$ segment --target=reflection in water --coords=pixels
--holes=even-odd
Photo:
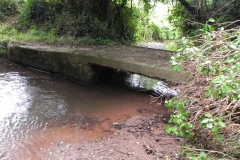
[[[178,91],[177,91],[173,89],[169,88],[165,82],[154,79],[149,78],[141,75],[135,74],[131,74],[126,77],[126,84],[132,88],[141,91],[150,92],[155,96],[156,96],[174,97],[178,95]]]
[[[6,152],[9,151],[17,151],[22,144],[17,145],[16,141],[21,141],[22,139],[27,137],[31,139],[31,135],[36,129],[41,128],[46,129],[47,125],[51,125],[50,120],[57,119],[62,116],[66,115],[66,105],[64,100],[60,97],[53,92],[55,91],[41,89],[35,85],[31,85],[31,78],[22,76],[16,72],[9,72],[7,73],[1,73],[0,76],[0,138],[1,142],[0,147],[0,155],[7,159],[11,156],[12,152]],[[36,83],[36,81],[33,82]]]
[[[25,160],[30,159],[43,159],[43,151],[49,147],[52,143],[58,143],[62,141],[67,143],[76,142],[80,142],[89,138],[94,138],[101,136],[108,135],[109,127],[114,122],[124,120],[126,117],[138,114],[138,110],[147,110],[156,112],[156,108],[149,107],[149,99],[148,95],[134,92],[121,86],[117,86],[110,83],[106,84],[102,84],[92,87],[83,86],[72,82],[49,75],[21,68],[16,72],[6,71],[0,68],[0,159],[21,159]]]

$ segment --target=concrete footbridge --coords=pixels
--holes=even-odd
[[[127,46],[86,46],[74,48],[70,47],[63,47],[42,45],[30,44],[21,45],[17,44],[8,44],[8,58],[13,61],[24,65],[43,70],[47,71],[51,71],[57,74],[73,79],[81,81],[87,83],[92,83],[98,80],[98,78],[105,75],[109,70],[122,71],[140,74],[149,77],[170,81],[176,82],[185,81],[188,76],[185,72],[181,74],[171,70],[171,67],[169,63],[170,57],[175,53],[169,51],[146,48]]]

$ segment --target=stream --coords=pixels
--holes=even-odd
[[[43,159],[45,154],[50,154],[45,151],[53,144],[62,143],[78,143],[88,141],[107,136],[112,134],[112,124],[133,116],[146,113],[157,113],[162,114],[166,112],[164,106],[150,105],[149,93],[135,91],[126,86],[124,83],[120,83],[117,76],[106,82],[99,83],[93,86],[86,86],[63,78],[57,77],[51,74],[39,72],[10,63],[7,63],[0,65],[0,159],[7,160],[11,159],[26,160],[34,160]]]

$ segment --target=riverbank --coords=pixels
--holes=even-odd
[[[164,124],[164,119],[161,115],[153,114],[142,114],[130,118],[123,121],[119,123],[110,124],[109,127],[112,132],[110,136],[104,137],[81,143],[72,144],[68,144],[60,142],[57,144],[53,144],[45,153],[46,159],[51,160],[64,160],[68,159],[77,160],[86,160],[90,159],[99,160],[137,160],[158,160],[169,159],[173,160],[178,158],[180,154],[181,139],[174,138],[166,134]]]

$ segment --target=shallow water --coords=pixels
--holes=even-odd
[[[165,109],[154,105],[149,105],[150,99],[148,94],[137,92],[130,89],[121,84],[115,82],[114,80],[92,86],[86,86],[61,78],[48,74],[39,72],[16,66],[4,67],[0,66],[0,159],[20,159],[24,160],[31,159],[35,160],[44,158],[44,154],[50,154],[45,152],[50,145],[54,143],[69,143],[87,141],[106,136],[112,134],[112,124],[123,120],[129,117],[142,113],[163,113]]]

